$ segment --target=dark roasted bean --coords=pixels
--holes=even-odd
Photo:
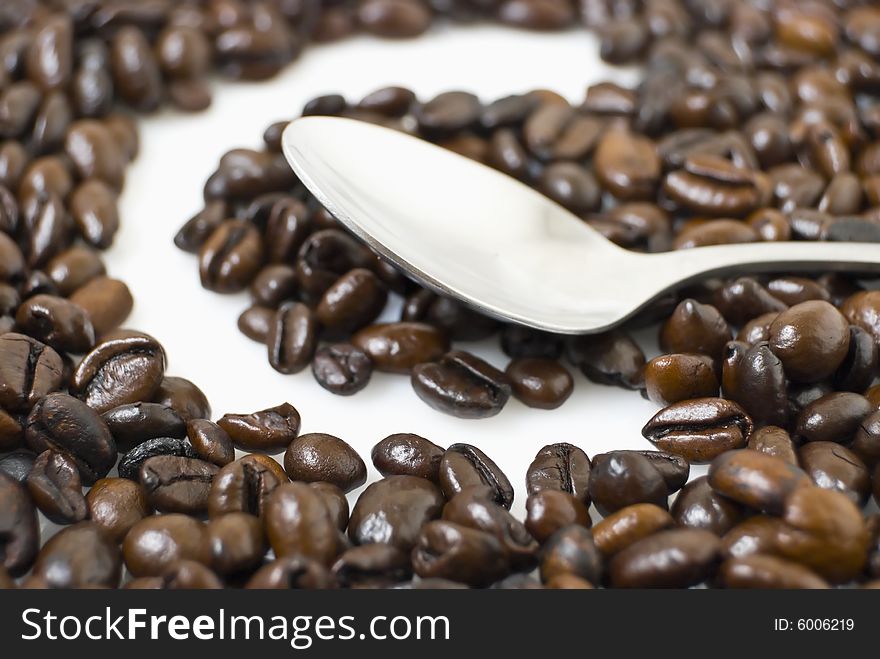
[[[222,468],[214,477],[208,499],[208,511],[211,519],[232,512],[245,512],[258,516],[263,516],[268,496],[281,484],[288,481],[281,467],[274,469],[264,462],[253,459],[259,456],[251,456],[251,459],[243,458],[230,463]]]
[[[770,326],[769,342],[772,350],[781,360],[789,378],[799,382],[814,382],[832,375],[846,358],[850,338],[849,325],[841,313],[828,302],[816,300],[801,303],[781,313]]]
[[[27,487],[37,507],[51,520],[60,524],[67,524],[81,521],[86,518],[88,511],[77,466],[72,459],[63,453],[49,449],[38,456],[27,479]]]
[[[782,362],[771,350],[767,342],[762,341],[750,346],[739,342],[729,342],[725,350],[722,375],[722,392],[726,397],[742,406],[757,426],[761,426],[766,424],[783,426],[787,425],[789,409],[787,381]]]
[[[213,478],[218,471],[218,466],[195,458],[167,455],[160,455],[148,458],[142,462],[139,470],[138,479],[146,492],[147,498],[152,507],[161,512],[180,512],[190,514],[199,514],[207,511],[209,494]]]
[[[800,412],[796,420],[793,435],[802,441],[831,441],[845,444],[852,440],[859,429],[861,422],[874,410],[867,399],[859,394],[848,392],[835,392],[823,396],[805,406]]]
[[[64,368],[61,357],[50,347],[28,336],[15,333],[8,333],[0,336],[0,407],[11,412],[27,412],[44,396],[61,387]]]
[[[17,576],[27,571],[36,556],[40,546],[40,530],[36,510],[26,488],[5,473],[0,472],[0,548],[1,566],[13,576]]]
[[[230,513],[209,521],[205,527],[212,556],[211,567],[221,575],[234,574],[249,571],[259,564],[266,550],[266,543],[263,527],[259,519],[252,515],[244,513]]]
[[[220,426],[206,419],[191,419],[185,426],[185,433],[196,454],[201,458],[211,463],[222,467],[232,462],[235,458],[235,451],[231,438]]]
[[[665,509],[650,503],[639,503],[624,507],[606,516],[593,527],[592,534],[596,546],[604,557],[609,557],[615,554],[641,539],[674,525],[675,521]]]
[[[540,556],[540,578],[545,584],[554,578],[565,575],[572,575],[585,579],[591,583],[600,583],[603,570],[603,558],[588,528],[578,525],[573,525],[560,529],[549,538],[542,548]]]
[[[710,531],[719,537],[723,535],[739,522],[742,517],[742,510],[738,505],[715,492],[708,483],[706,477],[700,477],[685,485],[674,501],[670,511],[673,518],[679,526],[702,529]]]
[[[173,409],[156,403],[134,403],[120,406],[107,411],[102,416],[120,449],[126,450],[144,441],[159,437],[182,438],[186,436],[186,427],[183,421]]]
[[[409,433],[399,433],[390,435],[375,445],[371,452],[371,458],[374,465],[381,475],[385,476],[398,475],[410,475],[428,479],[434,482],[438,482],[440,465],[444,454],[444,450],[423,437]]]
[[[217,423],[229,436],[235,446],[245,450],[271,452],[286,448],[297,436],[300,426],[300,415],[292,405],[285,403],[278,406],[250,414],[226,414]]]
[[[753,432],[748,441],[748,448],[783,460],[793,465],[798,463],[795,447],[790,435],[785,429],[775,426],[766,426]]]
[[[444,578],[476,586],[487,585],[508,572],[508,562],[501,544],[493,535],[446,521],[432,521],[424,525],[419,534],[413,552],[413,568],[415,573],[424,578]]]
[[[118,547],[104,533],[100,526],[90,521],[84,521],[59,531],[42,547],[34,565],[33,577],[41,580],[50,588],[77,588],[96,587],[113,588],[117,587],[121,576],[122,558]]]
[[[800,463],[803,469],[817,486],[841,492],[862,508],[870,496],[871,477],[869,470],[857,454],[845,447],[833,442],[820,442],[808,442],[798,452]]]
[[[615,451],[594,457],[589,483],[589,496],[601,514],[607,515],[627,506],[637,503],[653,503],[665,509],[667,505],[668,487],[661,473],[648,458],[635,452],[619,452]]]
[[[514,397],[530,407],[542,409],[555,409],[564,403],[573,392],[573,379],[566,369],[556,361],[552,360],[529,358],[521,358],[512,360],[505,370],[507,376],[510,382]]]
[[[252,224],[239,220],[230,219],[219,224],[201,246],[199,253],[201,283],[205,288],[221,293],[231,293],[246,289],[258,271],[263,248],[259,232]]]
[[[525,525],[530,534],[539,542],[543,543],[560,528],[574,524],[589,527],[591,523],[588,510],[584,503],[569,493],[558,490],[545,489],[530,495],[526,502],[526,514]]]
[[[529,466],[526,473],[526,481],[527,491],[530,495],[545,490],[558,490],[571,494],[588,506],[590,502],[589,485],[591,469],[591,463],[584,451],[573,445],[564,442],[543,447]]]
[[[660,335],[660,344],[663,349],[670,352],[695,353],[705,354],[714,359],[719,359],[723,352],[724,347],[731,337],[731,331],[726,321],[716,308],[710,305],[701,304],[691,298],[681,302],[663,326]]]
[[[408,373],[419,364],[432,361],[442,356],[449,348],[448,340],[442,333],[432,326],[421,323],[402,322],[368,326],[355,334],[352,338],[352,343],[365,352],[379,371],[398,373]]]
[[[86,496],[89,518],[116,542],[121,541],[131,528],[150,513],[150,508],[144,491],[140,484],[126,478],[104,478],[97,481],[90,489]]]
[[[730,451],[716,458],[710,466],[708,474],[708,483],[716,492],[751,508],[771,514],[780,514],[783,509],[786,499],[794,490],[809,484],[809,478],[798,466],[771,455],[746,449]]]
[[[710,577],[716,569],[719,558],[720,540],[712,533],[699,529],[677,529],[662,531],[632,544],[615,555],[609,566],[610,583],[615,587],[648,588],[686,587],[700,583]]]
[[[327,482],[338,486],[346,493],[364,484],[366,480],[366,466],[354,449],[340,438],[322,433],[308,433],[300,436],[291,443],[284,455],[284,467],[290,479],[294,481],[313,482]]]
[[[125,565],[134,577],[159,576],[179,561],[192,560],[208,566],[211,562],[211,550],[208,533],[204,524],[197,520],[183,514],[166,514],[147,517],[134,525],[125,537],[122,548]]]
[[[715,396],[718,392],[719,382],[715,369],[714,361],[708,355],[694,354],[670,354],[658,357],[647,363],[644,370],[645,388],[648,398],[654,402],[664,406],[689,399]]]
[[[257,570],[248,582],[245,588],[252,589],[301,589],[310,590],[335,588],[337,584],[335,578],[328,568],[317,561],[298,555],[293,555],[283,558],[277,559]]]
[[[162,380],[157,391],[154,396],[154,401],[162,405],[173,409],[185,423],[193,419],[205,419],[211,416],[211,408],[205,395],[195,384],[188,380],[180,377],[166,376]]]
[[[118,464],[118,473],[120,477],[137,481],[140,477],[140,469],[144,462],[152,457],[163,456],[172,456],[192,458],[196,457],[195,453],[190,445],[182,439],[163,437],[149,439],[140,443],[123,455]]]
[[[366,387],[372,375],[373,364],[367,353],[352,344],[340,343],[318,349],[313,358],[311,365],[313,374],[317,382],[324,388],[337,395],[352,395]]]
[[[513,488],[505,475],[489,457],[479,449],[467,444],[453,444],[445,452],[439,466],[439,483],[444,495],[450,498],[467,487],[474,485],[486,485],[492,489],[494,501],[508,509],[512,504],[514,496]]]
[[[266,339],[270,364],[279,372],[287,374],[299,372],[308,366],[317,348],[320,326],[316,314],[304,304],[297,302],[289,302],[282,305],[277,311],[268,331]]]
[[[608,384],[630,389],[642,388],[644,376],[645,356],[638,344],[627,334],[619,331],[613,331],[609,333],[593,336],[571,339],[566,346],[566,357],[580,369],[588,379],[601,384]]]
[[[276,488],[267,499],[264,512],[264,522],[268,541],[277,557],[300,555],[316,560],[325,565],[331,564],[340,551],[340,543],[335,522],[331,517],[320,495],[304,483],[286,483]]]
[[[412,371],[411,380],[413,388],[419,397],[434,409],[463,418],[485,418],[498,414],[505,405],[511,394],[511,386],[506,375],[486,362],[469,353],[461,351],[453,351],[443,356],[439,361],[415,365]]]
[[[26,300],[19,308],[16,314],[16,323],[24,332],[62,352],[84,353],[91,349],[95,341],[95,333],[93,325],[81,307],[65,299],[51,295],[38,294]]]

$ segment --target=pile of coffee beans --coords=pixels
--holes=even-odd
[[[373,370],[409,375],[416,395],[437,410],[472,419],[498,414],[512,396],[533,408],[554,409],[571,396],[573,367],[593,381],[638,391],[662,407],[642,431],[657,450],[619,450],[589,457],[577,446],[558,442],[541,449],[526,473],[525,520],[510,515],[514,491],[508,476],[476,445],[441,446],[414,434],[393,434],[376,443],[370,458],[383,478],[362,490],[350,510],[347,494],[366,484],[366,463],[343,439],[322,433],[300,435],[301,417],[292,404],[216,417],[196,384],[166,373],[166,351],[154,337],[122,327],[134,304],[126,284],[108,276],[100,256],[119,228],[117,202],[127,164],[139,153],[135,116],[169,103],[194,112],[210,104],[209,75],[263,80],[294,60],[308,42],[339,39],[358,30],[390,38],[418,36],[436,19],[493,20],[527,29],[556,30],[581,25],[598,32],[602,57],[611,63],[640,63],[645,77],[634,90],[609,82],[592,85],[578,106],[545,89],[484,103],[473,94],[454,90],[424,101],[399,86],[381,89],[354,103],[336,94],[312,99],[301,113],[348,116],[404,130],[499,169],[544,192],[623,248],[652,252],[767,240],[880,241],[880,9],[861,1],[533,0],[188,1],[7,0],[0,9],[0,587],[261,588],[540,588],[644,587],[821,588],[846,584],[880,588],[880,516],[867,507],[880,497],[880,293],[857,274],[768,275],[707,281],[660,301],[628,326],[599,336],[564,337],[499,323],[414,284],[352,237],[298,182],[279,152],[284,120],[266,128],[263,148],[230,150],[204,185],[205,206],[176,236],[177,247],[197,254],[202,285],[221,294],[249,290],[254,303],[238,320],[243,334],[265,344],[270,365],[284,374],[306,369],[330,392],[351,396],[368,385]],[[503,371],[459,345],[497,335],[509,362]],[[649,361],[631,331],[658,322],[661,355]],[[393,295],[405,298],[399,322],[375,322]],[[39,514],[64,528],[42,539]],[[703,463],[709,474],[689,481],[690,465]],[[593,526],[591,506],[604,518]]]

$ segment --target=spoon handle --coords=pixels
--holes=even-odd
[[[846,271],[856,273],[880,272],[880,243],[816,242],[771,242],[703,247],[651,255],[655,275],[667,277],[671,285],[709,276],[725,276],[741,273],[787,271]]]

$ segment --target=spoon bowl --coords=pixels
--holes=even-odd
[[[547,331],[566,334],[597,333],[619,325],[665,293],[700,278],[744,272],[814,270],[880,271],[880,243],[793,242],[714,246],[656,254],[629,252],[610,242],[571,212],[515,179],[465,157],[399,131],[347,118],[311,116],[292,121],[283,132],[283,153],[301,181],[334,216],[363,241],[418,282],[440,294],[453,297],[492,317]]]

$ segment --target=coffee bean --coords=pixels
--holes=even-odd
[[[339,334],[348,333],[370,324],[381,312],[387,300],[387,290],[372,271],[362,268],[356,268],[343,275],[325,291],[316,309],[317,319],[328,332]]]
[[[725,588],[792,589],[825,589],[830,587],[826,581],[807,568],[796,563],[772,556],[758,555],[745,556],[747,557],[729,559],[722,564],[719,570],[718,578]]]
[[[789,407],[787,381],[782,361],[773,353],[767,342],[762,341],[750,346],[739,342],[731,342],[726,345],[722,370],[722,394],[742,406],[757,425],[769,424],[783,426],[787,425],[789,414]]]
[[[709,485],[706,477],[700,477],[685,485],[676,498],[671,508],[671,515],[679,526],[708,530],[718,536],[722,536],[740,521],[742,517],[742,511],[738,505],[715,492]]]
[[[86,518],[88,511],[85,498],[82,493],[82,485],[77,467],[73,460],[64,454],[50,449],[38,456],[30,473],[27,478],[27,485],[30,495],[39,509],[51,520],[60,524],[68,524],[81,521]]]
[[[528,117],[523,128],[523,138],[529,151],[542,160],[548,161],[557,160],[578,160],[590,154],[595,147],[602,132],[603,122],[595,118],[581,115],[572,108],[567,103],[545,103],[538,106]]]
[[[589,481],[589,494],[598,511],[604,516],[627,506],[637,503],[652,503],[666,509],[668,492],[666,483],[659,470],[654,467],[649,459],[635,452],[618,452],[614,451],[594,458]]]
[[[872,336],[865,330],[856,326],[850,326],[850,339],[847,355],[832,377],[835,388],[839,390],[861,392],[868,388],[874,380],[880,361],[880,352]]]
[[[53,393],[42,398],[31,411],[27,419],[26,440],[31,449],[38,452],[53,449],[70,457],[75,463],[84,481],[90,483],[106,475],[116,462],[117,454],[116,446],[106,425],[96,412],[77,399],[62,393]]]
[[[187,379],[179,377],[165,376],[154,396],[154,401],[175,411],[180,418],[185,422],[195,419],[208,419],[211,414],[211,407],[204,393],[197,386]]]
[[[872,412],[872,407],[864,396],[848,392],[835,392],[823,396],[805,406],[800,412],[796,420],[793,435],[803,441],[832,441],[840,443],[847,443],[853,439],[863,419]]]
[[[118,473],[120,477],[136,481],[140,480],[140,470],[145,461],[153,457],[168,456],[195,458],[195,453],[190,445],[182,439],[160,437],[141,442],[122,456],[118,465]]]
[[[479,449],[467,444],[453,444],[445,452],[439,466],[439,485],[444,495],[448,499],[471,485],[487,485],[492,491],[492,500],[510,510],[514,497],[513,488],[505,475],[489,457]]]
[[[444,578],[476,586],[486,585],[506,574],[508,570],[508,562],[501,543],[490,534],[446,521],[432,521],[425,524],[418,536],[412,555],[413,571],[422,578]]]
[[[504,372],[510,380],[513,396],[528,406],[543,409],[554,409],[562,405],[569,397],[573,390],[573,379],[566,369],[560,364],[553,360],[529,358],[519,358],[510,362]]]
[[[689,461],[706,463],[726,451],[744,446],[753,428],[752,420],[736,403],[717,398],[704,398],[680,402],[669,406],[653,417],[643,429],[642,434],[660,449],[684,457]]]
[[[809,442],[801,447],[798,454],[802,468],[818,487],[837,491],[844,494],[860,507],[865,505],[870,495],[871,476],[869,470],[856,453],[834,442],[820,442]]]
[[[584,503],[569,493],[556,490],[542,490],[529,496],[526,502],[526,516],[525,525],[530,534],[539,542],[543,543],[560,528],[574,524],[589,527],[591,523],[588,510]]]
[[[603,570],[603,558],[593,539],[590,530],[580,525],[572,525],[560,529],[549,538],[542,548],[540,556],[540,576],[544,584],[555,578],[565,575],[573,575],[584,579],[591,583],[600,583]]]
[[[294,555],[272,561],[255,572],[245,587],[249,589],[297,589],[312,590],[337,588],[337,583],[335,577],[326,566],[317,561],[298,555]]]
[[[676,522],[665,509],[650,503],[640,503],[624,507],[606,516],[593,527],[592,534],[596,546],[603,556],[610,557],[641,539],[652,535],[662,530],[673,526]]]
[[[682,488],[688,480],[690,472],[690,464],[684,458],[667,452],[648,450],[619,450],[612,453],[619,454],[635,454],[647,459],[650,463],[660,474],[666,486],[668,494],[673,494]],[[608,454],[600,454],[594,457],[594,461],[601,459]]]
[[[603,187],[618,199],[646,199],[652,197],[661,175],[661,164],[653,142],[648,138],[633,133],[619,126],[604,133],[597,146],[594,161],[597,175]]]
[[[40,547],[40,529],[34,504],[26,488],[5,473],[0,473],[0,545],[2,560],[1,566],[13,576],[18,576],[29,569]]]
[[[227,575],[250,571],[259,564],[266,550],[266,543],[262,524],[257,517],[244,513],[230,513],[211,520],[205,525],[205,529],[212,556],[211,565],[219,574]]]
[[[134,525],[125,537],[122,547],[123,558],[126,566],[134,577],[160,576],[178,561],[192,560],[208,566],[211,562],[211,550],[208,533],[204,524],[193,518],[182,514],[165,514],[146,517]]]
[[[83,245],[74,245],[59,254],[49,261],[45,267],[45,271],[56,287],[59,294],[67,296],[93,279],[105,274],[105,267],[98,254],[95,250]]]
[[[336,526],[319,494],[303,483],[285,483],[275,489],[266,501],[264,520],[267,538],[276,556],[283,557],[296,554],[311,558],[325,565],[331,564],[341,549]]]
[[[70,391],[100,414],[120,405],[153,399],[161,385],[165,367],[165,353],[160,344],[149,335],[125,330],[119,330],[104,337],[83,359],[74,372],[70,384]]]
[[[235,446],[243,450],[273,452],[287,447],[297,436],[300,426],[300,414],[291,404],[284,403],[278,406],[249,414],[225,414],[217,423],[229,436]]]
[[[420,289],[408,297],[401,312],[400,320],[406,322],[421,322],[431,325],[440,330],[453,341],[479,341],[493,335],[499,326],[497,322],[450,298],[439,296],[426,289]]]
[[[840,311],[852,324],[860,327],[871,333],[877,343],[880,344],[880,291],[861,291],[855,293],[846,299],[841,306]]]
[[[841,313],[829,303],[824,301],[809,301],[797,305],[779,315],[770,327],[770,347],[782,362],[789,377],[798,382],[814,382],[832,375],[846,358],[850,336],[848,323]]]
[[[645,387],[648,398],[654,402],[665,406],[688,399],[716,396],[718,392],[719,384],[713,360],[706,355],[694,354],[671,354],[658,357],[647,363],[644,370]]]
[[[221,467],[231,463],[235,458],[235,453],[232,441],[226,432],[218,425],[206,419],[193,419],[185,424],[185,433],[197,455],[204,460]]]
[[[395,546],[404,551],[409,551],[416,542],[420,528],[427,522],[440,516],[444,501],[443,496],[438,488],[428,480],[407,475],[394,475],[373,483],[362,492],[352,510],[348,533],[353,542],[360,545],[376,542],[384,542]]]
[[[320,348],[315,354],[312,360],[312,372],[317,382],[324,388],[337,395],[352,395],[363,389],[369,383],[373,369],[373,363],[364,351],[351,344],[341,343]]]
[[[573,445],[564,442],[543,447],[529,466],[526,473],[526,483],[527,491],[530,495],[545,490],[557,490],[571,494],[586,505],[590,504],[589,484],[591,469],[591,463],[584,451]]]
[[[380,543],[376,543],[352,548],[342,553],[333,565],[332,570],[342,587],[369,588],[386,587],[392,584],[404,581],[412,576],[412,569],[409,556],[395,547]]]
[[[613,587],[638,588],[657,588],[686,587],[703,582],[714,573],[719,559],[720,541],[713,533],[699,529],[673,529],[660,532],[636,542],[616,554],[611,560],[609,567],[609,577]]]
[[[37,456],[32,452],[24,448],[14,450],[10,452],[0,454],[0,473],[5,475],[20,483],[24,484],[28,475],[30,472]]]
[[[382,37],[397,38],[412,37],[420,34],[429,28],[431,18],[431,14],[421,1],[413,2],[402,0],[367,0],[358,6],[357,17],[359,24],[367,31]]]
[[[486,362],[469,353],[461,351],[453,351],[441,357],[439,361],[417,365],[413,368],[411,378],[412,385],[418,396],[434,409],[463,418],[484,418],[497,415],[508,401],[511,391],[511,386],[506,375]]]
[[[270,329],[276,318],[276,310],[266,307],[255,305],[246,309],[240,315],[238,319],[237,325],[242,334],[259,343],[266,344],[270,331]]]
[[[65,352],[83,353],[91,349],[95,341],[95,331],[84,310],[77,305],[62,298],[53,295],[37,294],[23,302],[16,314],[16,324],[22,331],[60,351]]]
[[[275,370],[287,374],[299,372],[309,364],[317,348],[320,326],[316,314],[304,304],[297,302],[289,302],[282,305],[277,311],[266,336],[266,342],[268,349],[269,362]]]
[[[336,485],[346,493],[366,483],[366,466],[355,450],[340,438],[322,433],[310,433],[300,436],[290,444],[285,453],[284,460],[285,470],[292,481],[315,482],[327,482]]]
[[[11,412],[27,412],[44,396],[60,388],[64,377],[64,368],[61,357],[50,347],[30,337],[16,333],[0,334],[0,407]]]
[[[445,336],[432,326],[420,323],[390,323],[369,326],[356,333],[352,338],[352,343],[366,353],[375,366],[376,370],[395,373],[409,373],[416,365],[438,359],[448,350],[449,344]]]
[[[182,438],[186,436],[186,427],[179,415],[171,408],[157,403],[131,403],[114,408],[104,413],[102,417],[117,444],[121,449],[126,450],[149,439],[161,437]]]
[[[97,481],[91,488],[86,496],[88,515],[92,522],[100,526],[107,535],[117,542],[121,541],[131,528],[150,513],[150,507],[143,489],[139,484],[126,478],[104,478]]]
[[[708,473],[708,482],[712,489],[726,497],[749,507],[771,514],[778,515],[783,511],[786,498],[797,489],[809,484],[807,475],[795,465],[773,456],[756,451],[747,449],[730,451],[717,457],[710,465]]]
[[[90,521],[84,521],[61,530],[46,542],[36,559],[33,571],[33,577],[44,581],[47,587],[68,589],[93,587],[116,588],[120,580],[122,561],[119,549],[103,532],[100,526]]]
[[[161,512],[177,512],[189,514],[197,514],[207,511],[209,494],[213,478],[219,470],[216,465],[194,458],[169,455],[152,456],[143,461],[139,470],[138,478],[146,493],[148,500],[152,507]]]
[[[619,331],[613,331],[605,334],[570,339],[566,346],[566,356],[575,366],[579,367],[586,377],[594,382],[631,389],[641,388],[644,381],[645,356],[638,344],[628,335]]]
[[[434,482],[438,482],[440,466],[445,450],[423,437],[410,433],[391,434],[376,444],[371,451],[371,458],[374,465],[382,476],[401,475],[409,475],[424,478]]]
[[[256,516],[263,516],[269,495],[282,483],[287,481],[286,476],[280,468],[276,471],[262,461],[242,458],[223,467],[214,477],[208,499],[208,515],[213,518],[232,512],[246,512]]]
[[[667,352],[704,354],[715,359],[719,359],[727,342],[731,339],[731,332],[728,324],[715,307],[698,303],[692,299],[686,299],[680,303],[661,329],[660,338],[661,347]]]
[[[98,248],[105,249],[111,245],[119,228],[119,220],[117,192],[107,183],[100,179],[88,179],[76,187],[70,196],[69,205],[71,215],[80,234],[86,242]]]
[[[792,465],[797,465],[798,461],[794,444],[789,433],[782,428],[775,426],[766,426],[753,432],[749,439],[748,448],[770,456],[779,458]]]
[[[199,251],[200,275],[203,287],[221,293],[233,293],[245,289],[251,282],[258,270],[263,248],[259,232],[252,224],[239,220],[226,220],[219,224],[201,246]]]
[[[117,328],[127,319],[133,307],[133,299],[127,286],[119,280],[101,276],[93,279],[77,290],[70,297],[70,301],[81,308],[93,325],[96,336],[100,337]]]

